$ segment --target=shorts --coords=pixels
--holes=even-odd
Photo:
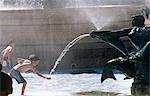
[[[14,69],[12,69],[10,73],[11,77],[15,79],[18,83],[18,84],[22,83],[26,83],[26,81],[22,76],[19,71],[18,71]]]
[[[4,57],[3,60],[3,64],[2,62],[3,67],[8,67],[10,69],[14,68],[12,66],[12,60],[7,57]]]
[[[7,61],[8,59],[8,57],[3,57],[3,60]]]

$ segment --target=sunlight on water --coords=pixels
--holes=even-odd
[[[27,88],[25,92],[25,96],[74,96],[74,94],[81,92],[85,92],[96,91],[101,92],[99,91],[108,92],[120,93],[123,94],[128,95],[130,94],[130,90],[131,84],[133,80],[131,79],[127,80],[123,80],[123,79],[125,76],[121,74],[115,74],[115,75],[117,78],[117,80],[115,81],[111,79],[108,79],[101,84],[100,81],[100,74],[78,74],[74,75],[70,74],[58,74],[52,75],[52,79],[50,80],[46,80],[37,76],[37,75],[30,73],[24,73],[23,75],[25,78],[28,84],[27,83]],[[9,96],[20,96],[21,92],[21,84],[19,85],[13,78],[13,89],[14,87],[13,94]],[[100,96],[99,94],[98,96]]]
[[[88,34],[84,34],[82,35],[81,35],[72,40],[64,49],[59,56],[56,61],[53,67],[50,72],[50,75],[54,72],[59,63],[65,55],[67,52],[68,50],[69,52],[69,49],[75,45],[78,41],[86,37],[91,36]]]

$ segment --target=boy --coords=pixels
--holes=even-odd
[[[9,70],[12,69],[12,62],[11,57],[14,51],[15,43],[15,41],[9,41],[9,42],[5,49],[2,50],[1,55],[1,59],[2,65],[4,68],[3,72],[4,71],[6,73],[8,73]]]
[[[10,76],[11,74],[12,78],[15,78],[18,83],[23,83],[21,95],[24,95],[24,93],[26,86],[27,82],[26,81],[22,76],[20,73],[25,72],[30,70],[37,74],[39,76],[43,78],[48,79],[50,80],[51,78],[50,77],[46,77],[44,76],[36,70],[36,66],[37,66],[39,62],[39,58],[33,54],[29,56],[29,60],[27,59],[23,59],[19,58],[17,59],[18,63],[18,64],[13,67],[10,73]]]

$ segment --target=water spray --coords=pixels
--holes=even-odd
[[[81,35],[74,39],[66,46],[57,59],[52,69],[51,69],[49,74],[52,75],[52,74],[55,70],[59,64],[62,59],[69,50],[69,49],[75,45],[78,41],[86,37],[89,37],[91,35],[89,34],[84,34],[82,35]]]

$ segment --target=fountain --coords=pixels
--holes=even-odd
[[[116,68],[122,71],[126,74],[127,77],[124,79],[132,78],[136,79],[135,80],[132,86],[132,88],[131,93],[134,95],[148,94],[150,93],[146,90],[149,90],[149,88],[148,89],[145,87],[148,87],[144,85],[144,88],[139,90],[136,88],[138,85],[136,81],[137,80],[135,75],[136,73],[134,69],[135,69],[135,62],[136,61],[132,60],[135,54],[135,52],[131,53],[129,53],[127,49],[122,42],[118,37],[122,37],[122,36],[126,35],[133,29],[131,28],[126,28],[128,29],[124,29],[113,34],[112,32],[108,31],[92,31],[90,34],[91,37],[95,38],[95,37],[102,40],[107,43],[108,43],[112,46],[119,50],[125,57],[126,58],[122,58],[122,57],[116,59],[110,60],[104,69],[102,76],[101,82],[103,82],[105,79],[110,78],[116,79],[113,74],[112,71],[113,67],[116,66],[119,68]],[[97,11],[93,11],[93,10],[87,8],[82,10],[88,17],[92,23],[95,27],[95,28],[99,30],[104,29],[104,27],[105,27],[118,19],[124,18],[128,18],[127,17],[123,17],[127,15],[127,10],[123,10],[124,12],[124,14],[120,13],[114,14],[112,14],[111,18],[107,19],[105,18],[111,17],[107,14],[110,14],[110,11],[104,10],[107,11],[99,15],[97,15]],[[80,40],[80,39],[78,38],[83,37],[81,39],[85,37],[89,36],[89,34],[84,35],[86,36],[81,37],[83,36],[82,35],[76,38],[68,44],[57,59],[53,67],[50,72],[50,75],[54,72],[59,63],[62,59],[66,53],[76,42]],[[80,2],[82,5],[78,5],[79,8],[85,7],[83,5],[86,5],[85,1],[80,1]],[[145,92],[142,92],[143,89],[146,89]],[[97,23],[98,17],[100,21],[98,22]],[[150,81],[147,78],[146,83],[147,85],[147,80]],[[115,65],[116,61],[118,65]],[[148,73],[143,73],[146,74],[147,77]],[[118,60],[120,60],[120,62],[118,63]],[[110,68],[110,69],[108,68],[109,66]],[[144,82],[142,81],[141,81],[142,83]],[[104,6],[107,7],[109,6]],[[71,7],[66,7],[69,8]],[[126,20],[129,21],[131,20]],[[121,64],[119,64],[120,63],[121,61]],[[128,33],[126,33],[127,31]],[[148,84],[149,87],[149,83]],[[118,38],[115,38],[116,37]]]
[[[112,69],[116,69],[121,71],[128,77],[124,78],[127,79],[134,78],[134,82],[132,83],[131,92],[132,95],[150,95],[150,75],[149,64],[150,64],[149,60],[150,40],[149,36],[150,32],[150,27],[145,27],[144,22],[145,20],[143,16],[142,15],[138,15],[133,17],[132,24],[133,28],[128,28],[116,31],[102,31],[98,30],[94,31],[91,32],[90,35],[92,38],[97,38],[109,44],[119,50],[124,56],[125,57],[121,57],[114,59],[108,61],[103,70],[102,76],[101,78],[101,82],[108,78],[112,78],[112,79],[116,80],[116,79],[113,73]],[[135,50],[130,52],[124,45],[120,38],[120,37],[128,36],[129,39],[135,48]]]
[[[67,50],[68,52],[70,48],[74,45],[80,40],[91,35],[87,34],[84,34],[82,35],[77,37],[70,42],[64,49],[59,56],[55,62],[53,67],[50,72],[50,75],[52,75],[52,74],[55,70],[59,63],[65,55],[67,52]]]
[[[2,37],[0,38],[1,44],[0,48],[3,48],[6,43],[11,39],[15,40],[17,45],[17,51],[15,55],[14,53],[14,58],[13,63],[17,57],[27,57],[31,53],[36,53],[41,59],[44,63],[38,67],[42,70],[49,70],[48,65],[54,63],[62,49],[70,40],[75,37],[90,31],[90,30],[99,28],[100,29],[108,28],[113,29],[119,28],[123,26],[129,26],[129,21],[128,17],[135,12],[143,6],[144,2],[143,0],[138,0],[138,4],[136,1],[125,0],[121,2],[120,0],[113,0],[109,1],[107,0],[103,1],[95,0],[0,0],[0,28]],[[88,58],[71,58],[68,54],[65,58],[69,58],[72,60],[66,59],[62,62],[64,66],[59,66],[63,68],[71,69],[70,63],[76,63],[79,69],[82,65],[80,61],[84,61],[87,65],[86,67],[91,67],[92,62],[86,62]],[[80,47],[76,47],[74,51],[76,50],[80,50],[81,47],[86,45],[88,49],[94,49],[88,44],[97,45],[91,42],[88,38],[85,43],[79,43]],[[84,54],[88,54],[89,52],[81,50]],[[99,67],[96,61],[94,67]],[[71,51],[71,56],[73,56],[75,52]],[[131,6],[133,6],[135,10],[131,10]],[[99,48],[94,48],[95,51]],[[21,52],[26,49],[26,52]],[[112,12],[117,14],[111,14]],[[105,61],[102,61],[102,65],[103,63]],[[52,65],[49,67],[53,67]]]
[[[80,36],[79,35],[89,31],[93,29],[101,29],[110,28],[115,29],[125,25],[119,24],[122,22],[127,22],[124,24],[128,26],[129,19],[127,18],[130,17],[131,13],[137,12],[137,9],[141,9],[144,5],[143,0],[135,0],[133,1],[129,0],[125,0],[122,2],[117,2],[121,0],[60,0],[1,0],[0,3],[0,38],[1,44],[0,48],[2,49],[8,40],[12,39],[16,41],[16,48],[15,53],[13,57],[13,62],[15,63],[17,57],[27,57],[31,53],[35,53],[41,58],[42,64],[38,65],[40,70],[49,70],[49,66],[53,67],[50,73],[51,75],[59,64],[59,63],[72,46],[85,37],[90,36],[87,34]],[[47,94],[45,91],[51,90],[55,93],[61,93],[64,88],[60,86],[55,88],[55,81],[52,81],[52,87],[49,82],[44,83],[46,87],[41,90],[37,85],[44,86],[39,82],[43,82],[36,78],[30,74],[24,74],[28,76],[29,81],[33,79],[34,83],[33,87],[29,87],[34,90],[28,95],[38,92],[36,88],[40,89],[38,95],[42,90],[44,95]],[[70,59],[71,58],[63,60],[68,62],[63,63],[61,67],[71,69],[70,66],[73,62],[73,64],[78,64],[79,68],[83,66],[83,59],[86,66],[83,67],[90,67],[93,64],[94,67],[99,67],[97,60],[93,63],[87,61],[92,61],[93,58],[87,58],[83,57],[81,58],[72,58],[72,62]],[[87,40],[86,43],[80,43],[80,47],[79,47],[74,50],[79,50],[85,54],[85,52],[79,49],[84,45],[88,49],[90,49],[86,53],[90,53],[93,46],[89,46],[91,43],[91,40]],[[79,79],[78,81],[76,79],[76,77],[71,75],[72,76],[63,81],[75,81],[69,79],[75,77],[76,81],[81,83],[76,87],[80,87],[79,85],[82,85],[82,81],[84,78]],[[57,59],[57,57],[62,48],[71,40],[78,35],[79,36],[72,41],[67,45],[61,54]],[[96,90],[93,88],[100,88],[99,85],[97,87],[98,82],[93,83],[92,79],[90,84],[93,84],[93,87],[90,86],[92,90]],[[66,89],[73,88],[72,85],[68,87],[67,82],[63,85]],[[89,88],[89,81],[87,84],[85,89]],[[109,27],[109,25],[114,24],[114,22],[119,25],[114,25]],[[74,87],[75,88],[68,91],[72,92],[72,90],[79,89]],[[65,77],[62,75],[57,78],[61,78]],[[131,6],[135,8],[136,9],[132,10]],[[15,86],[14,91],[18,85],[17,85],[13,85]],[[19,93],[14,92],[15,96]],[[96,45],[95,40],[92,43]],[[76,82],[73,82],[74,85],[77,85]],[[82,62],[74,62],[78,60]],[[61,83],[65,83],[60,79]],[[112,12],[117,13],[112,15]],[[99,48],[94,47],[94,50]],[[55,62],[54,67],[52,64]],[[75,76],[80,77],[80,73],[79,75]],[[75,55],[72,52],[71,55]],[[88,78],[91,78],[91,74]],[[47,88],[53,88],[48,90]],[[67,56],[70,57],[69,53]],[[81,88],[80,91],[84,89]],[[53,89],[58,89],[54,91]],[[104,57],[99,57],[102,58]],[[129,92],[124,92],[127,93]],[[66,96],[68,95],[63,95]]]

